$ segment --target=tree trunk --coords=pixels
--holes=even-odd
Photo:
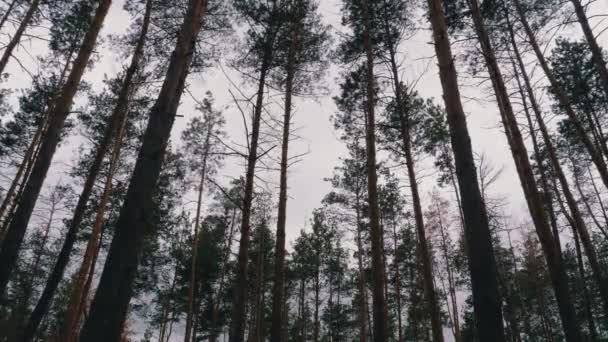
[[[574,7],[576,15],[593,56],[593,60],[596,70],[600,76],[604,89],[608,97],[608,72],[601,48],[598,43],[590,25],[583,6],[580,0],[570,0]]]
[[[73,99],[94,47],[103,22],[110,6],[112,0],[101,0],[90,27],[85,36],[66,83],[62,88],[61,95],[57,100],[52,111],[49,115],[50,119],[48,128],[40,149],[39,155],[33,167],[17,209],[8,228],[0,253],[0,296],[4,293],[9,279],[16,262],[17,256],[36,202],[60,138],[61,132],[70,110]]]
[[[542,198],[538,190],[528,156],[527,150],[518,126],[504,81],[490,38],[485,27],[479,6],[478,0],[470,0],[469,2],[478,38],[490,76],[507,138],[533,222],[544,252],[559,309],[566,338],[569,342],[580,341],[580,330],[577,324],[575,312],[570,297],[568,286],[568,278],[563,266],[560,253],[557,249],[552,231],[548,222]]]
[[[423,277],[426,300],[430,312],[432,333],[434,342],[443,342],[443,330],[441,321],[439,305],[435,288],[433,284],[432,265],[430,253],[426,236],[422,209],[415,168],[415,163],[412,153],[409,116],[404,101],[405,101],[402,86],[399,79],[399,72],[395,56],[396,54],[395,48],[389,40],[388,46],[393,84],[400,121],[400,131],[406,163],[407,172],[412,198],[412,202],[418,239],[418,247],[422,255],[422,261]],[[389,23],[385,21],[385,34],[390,34],[388,29]]]
[[[258,157],[258,149],[261,119],[264,101],[264,92],[267,74],[273,56],[272,45],[274,38],[271,33],[266,33],[270,35],[267,39],[259,76],[257,97],[253,115],[250,144],[245,181],[244,196],[242,208],[242,214],[241,235],[239,247],[236,284],[234,292],[232,317],[230,325],[230,342],[243,342],[245,330],[247,293],[248,283],[247,276],[250,233],[250,220],[252,207],[255,173],[255,169]]]
[[[369,0],[362,1],[364,26],[363,39],[366,56],[366,88],[367,97],[365,110],[366,118],[365,130],[366,134],[367,176],[368,180],[367,185],[370,223],[371,229],[370,234],[372,254],[372,265],[371,270],[373,302],[373,337],[375,342],[388,342],[388,322],[386,302],[384,294],[384,265],[382,251],[382,236],[381,231],[377,187],[375,123],[375,100],[374,86],[375,82],[374,69],[374,54],[371,35],[370,11]]]
[[[456,294],[455,282],[452,270],[452,266],[449,257],[450,257],[448,249],[447,240],[446,230],[443,224],[443,220],[439,212],[439,208],[435,202],[438,214],[439,226],[441,242],[441,248],[443,253],[443,257],[445,262],[448,281],[448,291],[450,299],[450,303],[452,307],[452,316],[454,333],[454,337],[456,342],[461,342],[462,340],[460,329],[459,317],[459,313]],[[448,305],[448,310],[450,309]]]
[[[361,235],[362,224],[361,219],[360,195],[357,192],[356,197],[356,222],[357,220],[356,228],[357,232],[356,233],[357,255],[358,269],[357,285],[360,296],[360,306],[358,315],[359,331],[359,342],[366,342],[368,334],[368,306],[365,282],[365,273],[363,261],[363,254],[364,254]]]
[[[40,4],[40,0],[33,0],[18,27],[12,38],[5,48],[2,56],[0,59],[0,75],[3,74],[10,58],[14,50],[17,46],[31,21],[35,13],[38,9]]]
[[[578,233],[572,225],[572,231],[574,239],[575,245],[576,254],[577,262],[577,266],[580,278],[579,288],[582,290],[586,316],[589,327],[590,335],[593,342],[599,341],[597,334],[593,313],[591,308],[592,302],[590,294],[585,281],[585,270],[583,261],[582,256],[580,242]]]
[[[236,219],[236,209],[233,209],[230,227],[225,243],[223,260],[219,285],[219,287],[214,298],[218,298],[213,308],[211,321],[209,342],[216,342],[219,334],[217,330],[217,321],[219,318],[219,310],[220,300],[225,284],[226,271],[228,267],[228,264],[230,256],[235,223]]]
[[[526,71],[518,49],[515,40],[513,32],[511,30],[511,39],[515,55],[518,61],[519,67],[525,83],[538,126],[543,138],[553,170],[558,179],[574,222],[574,227],[580,236],[596,282],[599,289],[605,312],[608,314],[608,280],[605,275],[605,270],[600,263],[594,246],[582,215],[578,207],[578,204],[571,191],[566,177],[560,165],[558,157],[547,128],[540,108],[533,93],[532,86]]]
[[[198,195],[194,230],[194,234],[192,248],[192,256],[188,304],[186,326],[184,342],[189,342],[192,338],[192,333],[194,305],[196,298],[196,292],[195,290],[197,281],[196,276],[196,263],[198,256],[199,232],[202,201],[202,196],[204,188],[204,184],[206,175],[207,160],[210,148],[210,138],[213,128],[213,122],[207,122],[208,128],[206,133],[204,149],[205,149],[203,158],[199,184],[198,189]]]
[[[292,42],[289,50],[286,70],[285,103],[283,123],[282,144],[280,167],[280,177],[278,209],[275,253],[273,294],[272,305],[272,318],[270,342],[281,342],[282,331],[284,323],[283,320],[283,312],[285,272],[285,238],[287,195],[287,172],[289,157],[288,150],[290,137],[292,110],[292,96],[295,73],[296,53],[299,45],[298,40],[299,29],[297,24],[294,24],[292,35]]]
[[[403,333],[402,310],[401,285],[400,271],[399,266],[399,260],[395,257],[394,263],[395,271],[395,288],[396,300],[397,320],[398,338],[397,342],[403,342]],[[393,227],[393,232],[394,250],[397,251],[398,244],[397,241],[398,237],[396,229],[396,225],[394,222]]]
[[[132,287],[144,241],[154,233],[150,227],[154,205],[154,196],[163,161],[166,147],[179,103],[194,50],[197,36],[200,30],[202,18],[206,10],[206,0],[190,0],[185,18],[173,53],[170,60],[166,76],[156,102],[150,112],[148,125],[144,134],[143,141],[124,202],[115,228],[115,232],[97,290],[91,306],[90,313],[86,320],[79,341],[114,341],[120,338],[132,293]]]
[[[520,20],[522,24],[527,37],[546,76],[550,83],[560,105],[565,111],[567,115],[574,127],[578,135],[590,156],[592,161],[595,165],[605,185],[608,187],[608,169],[602,155],[588,137],[586,129],[582,125],[575,113],[568,95],[564,91],[554,75],[546,60],[533,32],[528,22],[523,8],[519,0],[514,0],[515,7]]]
[[[144,47],[150,22],[152,2],[147,0],[146,8],[139,37],[135,47],[134,52],[121,87],[116,104],[105,128],[103,137],[98,146],[77,203],[62,247],[39,300],[29,319],[27,332],[24,341],[31,341],[33,335],[49,308],[54,294],[62,278],[72,252],[76,237],[84,216],[90,196],[105,155],[110,146],[112,138],[118,131],[127,114],[129,101],[129,97],[133,91],[135,77],[144,53]]]
[[[119,129],[114,145],[111,157],[109,170],[106,176],[104,188],[102,192],[91,235],[88,241],[85,252],[71,295],[64,328],[64,338],[66,342],[72,342],[76,341],[78,334],[80,319],[88,293],[87,283],[89,283],[94,274],[94,269],[102,239],[103,230],[105,222],[105,214],[112,190],[112,182],[119,163],[120,151],[123,139],[127,116],[125,115]]]
[[[439,64],[440,75],[446,108],[450,133],[462,203],[462,207],[465,224],[465,233],[472,286],[475,319],[480,341],[492,341],[501,342],[505,341],[500,297],[498,289],[497,272],[489,227],[487,212],[480,192],[470,139],[466,122],[466,118],[461,102],[457,77],[447,30],[446,20],[443,12],[441,0],[428,0],[430,20],[433,30],[435,49]]]

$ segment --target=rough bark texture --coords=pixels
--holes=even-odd
[[[552,70],[549,66],[537,41],[534,33],[527,20],[525,11],[519,0],[514,0],[515,8],[524,29],[528,41],[531,45],[540,64],[555,94],[560,105],[564,110],[575,129],[579,138],[585,147],[598,171],[605,185],[608,187],[608,169],[605,161],[602,155],[595,145],[589,137],[587,131],[583,126],[577,116],[572,105],[569,97],[563,90],[561,85],[555,77]]]
[[[384,280],[383,242],[380,221],[379,207],[377,187],[375,129],[375,93],[374,88],[375,80],[373,68],[374,64],[373,49],[371,36],[370,11],[369,0],[362,1],[364,26],[363,41],[366,53],[366,71],[367,75],[366,88],[366,123],[365,132],[367,163],[367,181],[370,226],[371,251],[372,265],[371,269],[373,304],[373,338],[375,342],[388,342],[388,322],[386,302],[384,291],[385,287]]]
[[[133,88],[134,79],[144,54],[144,47],[150,22],[151,10],[151,1],[147,1],[146,8],[139,37],[136,44],[133,55],[123,81],[117,100],[116,105],[110,117],[102,139],[96,149],[94,158],[92,162],[73,214],[64,242],[38,302],[29,319],[27,332],[24,341],[31,341],[42,319],[48,310],[54,294],[60,282],[70,258],[76,238],[77,233],[80,227],[95,181],[100,170],[103,159],[110,146],[112,137],[117,133],[120,125],[125,119],[128,107],[128,100]]]
[[[95,45],[105,17],[111,4],[111,0],[101,0],[90,26],[85,36],[66,83],[63,87],[60,96],[53,105],[53,110],[49,113],[50,121],[36,160],[33,166],[31,173],[19,202],[17,209],[8,228],[0,253],[0,297],[4,293],[9,279],[16,262],[17,256],[36,202],[60,139],[60,135],[68,115],[79,84]]]
[[[462,203],[462,207],[465,224],[465,233],[472,287],[476,324],[480,341],[505,341],[500,297],[498,288],[496,262],[493,251],[486,209],[480,192],[470,139],[466,123],[466,119],[461,102],[458,82],[447,30],[446,20],[443,12],[441,0],[428,0],[430,21],[432,26],[435,49],[439,64],[440,75],[446,108],[451,140]]]
[[[295,73],[295,59],[298,46],[297,38],[298,34],[297,24],[293,26],[292,41],[289,51],[286,73],[284,115],[283,120],[282,145],[280,167],[280,177],[278,209],[274,269],[274,276],[272,306],[272,311],[271,315],[272,319],[270,337],[270,342],[281,342],[282,332],[285,322],[283,322],[284,295],[285,271],[285,234],[286,220],[287,198],[287,172],[289,157],[289,145],[291,125],[292,109],[292,96]]]
[[[38,9],[41,0],[33,0],[28,9],[19,26],[10,41],[5,48],[2,56],[0,59],[0,75],[4,73],[4,71],[13,52],[19,43],[22,37],[30,23],[35,13]]]
[[[134,169],[124,203],[121,209],[110,248],[95,296],[80,336],[80,341],[92,342],[99,341],[119,341],[123,329],[132,292],[132,287],[144,241],[153,234],[151,216],[154,206],[153,200],[167,145],[188,72],[207,2],[203,0],[190,0],[183,24],[180,31],[175,48],[170,59],[166,76],[156,102],[150,112],[148,125],[144,134],[143,141]]]

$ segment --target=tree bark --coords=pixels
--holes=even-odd
[[[147,1],[140,34],[127,70],[113,111],[105,128],[103,137],[98,146],[75,208],[64,242],[39,300],[29,319],[27,333],[24,337],[24,342],[32,341],[33,335],[49,308],[54,294],[62,278],[71,255],[78,231],[82,222],[90,196],[105,155],[109,148],[112,138],[118,131],[127,114],[129,101],[129,97],[133,91],[135,77],[144,54],[144,48],[149,26],[152,6],[151,1]]]
[[[546,76],[550,83],[551,87],[555,94],[560,105],[565,111],[567,115],[574,127],[578,135],[590,156],[592,161],[595,165],[606,187],[608,187],[608,169],[605,161],[602,155],[591,141],[585,129],[576,115],[571,103],[570,99],[567,94],[563,91],[562,87],[557,80],[547,62],[532,30],[527,20],[525,12],[519,0],[514,0],[515,9],[523,26],[525,33]]]
[[[153,223],[151,215],[154,207],[154,196],[163,161],[168,140],[182,93],[185,85],[185,81],[195,47],[196,39],[201,27],[201,21],[206,10],[207,1],[203,0],[190,0],[174,51],[170,60],[166,76],[156,102],[150,112],[148,125],[144,134],[143,141],[134,169],[124,203],[121,209],[110,248],[94,299],[80,336],[80,341],[94,342],[99,341],[114,341],[120,338],[132,293],[132,287],[144,241],[155,233],[151,227]]]
[[[112,0],[101,0],[90,27],[85,36],[66,83],[62,88],[61,95],[56,101],[53,109],[50,113],[50,122],[45,136],[40,148],[39,155],[33,167],[17,209],[8,228],[0,253],[0,296],[4,293],[9,279],[16,262],[17,256],[36,202],[60,139],[60,135],[68,115],[79,84],[95,45],[100,30]]]
[[[283,324],[283,312],[285,272],[285,239],[287,196],[287,172],[289,157],[288,153],[290,136],[292,111],[292,96],[295,73],[296,53],[299,46],[298,39],[298,25],[294,24],[292,35],[292,41],[289,51],[286,71],[285,102],[283,123],[281,161],[280,162],[280,179],[278,209],[275,254],[272,311],[271,316],[272,318],[270,342],[281,342]]]
[[[463,215],[465,222],[465,233],[472,286],[474,308],[477,328],[479,335],[480,341],[492,341],[501,342],[505,341],[500,297],[498,289],[497,272],[486,208],[482,199],[477,178],[477,173],[465,116],[461,101],[457,76],[451,50],[445,17],[443,12],[441,0],[428,0],[430,21],[432,26],[435,49],[439,65],[440,75],[447,115],[459,187],[461,195]]]
[[[388,322],[386,301],[384,293],[384,265],[382,251],[382,239],[377,188],[375,122],[375,100],[374,86],[375,82],[374,69],[374,54],[371,36],[370,9],[369,0],[364,0],[362,4],[364,25],[363,42],[365,48],[367,81],[366,86],[366,119],[365,132],[367,163],[367,181],[370,227],[370,231],[372,262],[371,270],[373,302],[373,338],[375,342],[388,342]]]
[[[6,47],[5,46],[4,52],[0,60],[0,75],[4,73],[4,71],[13,52],[19,43],[21,39],[32,19],[35,13],[38,9],[40,4],[40,0],[33,0],[28,9],[17,30]]]

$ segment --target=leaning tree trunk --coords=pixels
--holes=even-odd
[[[118,131],[127,114],[129,98],[133,91],[135,77],[144,53],[144,47],[150,22],[152,2],[147,0],[143,22],[130,64],[126,72],[117,100],[116,105],[105,128],[103,137],[96,149],[95,154],[82,190],[72,216],[65,239],[53,268],[38,302],[29,319],[28,327],[24,341],[31,341],[39,325],[49,308],[54,294],[62,278],[71,255],[78,231],[82,222],[90,196],[105,155],[109,148],[112,138]]]
[[[383,242],[380,224],[376,167],[375,108],[375,93],[374,86],[375,82],[374,69],[374,55],[371,34],[370,12],[371,8],[369,0],[362,1],[364,26],[363,39],[366,57],[366,97],[365,113],[366,117],[365,132],[367,163],[367,182],[370,226],[371,251],[372,265],[371,269],[373,304],[373,338],[375,342],[388,342],[388,322],[386,301],[384,291],[385,287],[384,280],[384,265],[382,251]]]
[[[490,76],[507,138],[535,228],[543,249],[559,309],[565,334],[568,341],[580,341],[580,330],[576,321],[576,316],[569,292],[567,275],[564,269],[561,256],[556,247],[554,237],[549,224],[541,195],[538,190],[524,141],[517,123],[516,119],[496,56],[489,36],[485,27],[479,6],[478,0],[470,0],[469,3],[477,35]]]
[[[292,35],[292,41],[289,51],[286,71],[285,102],[283,125],[282,146],[280,166],[280,179],[278,209],[274,269],[274,276],[272,306],[272,319],[270,337],[270,342],[281,342],[282,330],[285,323],[283,319],[285,273],[285,238],[287,195],[287,171],[289,159],[288,151],[290,136],[292,112],[292,96],[295,73],[295,60],[298,47],[298,27],[294,24]]]
[[[94,272],[95,265],[101,244],[106,210],[112,190],[112,185],[113,179],[118,167],[121,147],[125,129],[127,116],[125,115],[119,129],[119,132],[115,140],[113,150],[110,159],[110,166],[106,176],[105,183],[99,203],[91,235],[89,238],[81,264],[74,283],[65,320],[63,337],[65,342],[73,342],[77,339],[81,314],[83,311],[85,302],[88,295],[88,291]]]
[[[455,161],[457,178],[461,195],[463,213],[465,224],[465,233],[472,286],[475,319],[480,341],[494,341],[501,342],[505,341],[502,313],[501,300],[498,289],[497,272],[486,208],[482,198],[477,179],[477,173],[465,116],[460,97],[458,81],[450,44],[445,17],[443,12],[441,0],[428,0],[430,21],[432,26],[435,50],[439,64],[440,75]]]
[[[592,53],[593,61],[595,68],[599,75],[606,95],[608,96],[608,69],[606,65],[601,48],[598,43],[590,25],[583,6],[580,0],[570,0],[574,7],[577,18],[580,24],[586,40]]]
[[[53,106],[53,110],[49,113],[50,121],[38,155],[23,193],[19,201],[18,207],[7,230],[0,253],[0,297],[4,293],[9,279],[17,260],[17,256],[36,202],[60,139],[60,135],[70,110],[72,102],[93,50],[106,15],[111,4],[111,0],[102,0],[99,4],[90,27],[85,35],[81,46],[66,83],[62,88],[61,95]]]
[[[586,130],[578,118],[575,112],[569,97],[563,89],[547,62],[532,30],[527,20],[525,12],[519,0],[514,0],[515,8],[524,29],[525,33],[546,76],[549,81],[552,90],[555,94],[560,105],[564,110],[575,129],[579,138],[585,147],[598,171],[606,187],[608,187],[608,169],[605,160],[601,153],[591,141]]]
[[[514,33],[510,29],[513,50],[530,99],[531,105],[535,114],[535,118],[544,141],[553,170],[560,184],[574,223],[573,227],[578,233],[580,237],[595,280],[599,289],[605,312],[608,314],[608,278],[606,278],[605,269],[600,263],[585,222],[577,202],[572,193],[565,174],[559,162],[558,155],[548,131],[539,105],[533,92],[532,86],[518,48],[515,42]]]
[[[3,54],[0,60],[0,75],[4,73],[4,71],[13,52],[19,43],[28,26],[31,24],[32,19],[39,7],[41,0],[33,0],[20,24],[10,41],[6,46]]]
[[[404,98],[408,94],[403,94],[403,87],[400,82],[399,77],[399,72],[395,56],[396,52],[390,40],[388,46],[393,84],[397,106],[399,113],[401,138],[403,143],[403,151],[406,161],[406,165],[412,200],[416,228],[418,239],[418,247],[420,251],[422,260],[422,264],[424,291],[431,319],[431,326],[434,342],[443,342],[443,330],[441,322],[441,315],[436,291],[433,283],[432,262],[425,231],[422,207],[419,193],[415,167],[415,162],[412,153],[409,116],[405,107]],[[388,29],[388,24],[385,20],[385,25]],[[385,34],[391,33],[387,29]]]
[[[207,1],[203,0],[190,0],[186,14],[168,68],[166,76],[156,102],[150,112],[148,125],[143,137],[143,142],[134,169],[124,203],[121,209],[110,248],[94,299],[80,336],[80,341],[117,341],[121,336],[130,300],[133,292],[132,288],[144,242],[148,238],[154,234],[150,226],[152,221],[151,215],[155,206],[154,196],[172,126],[175,118],[194,51],[197,37],[201,27],[201,21],[206,10]]]
[[[581,249],[578,232],[574,228],[572,225],[572,231],[574,239],[575,245],[576,254],[577,262],[577,266],[580,278],[579,287],[582,291],[583,295],[583,300],[585,308],[585,312],[588,324],[589,333],[592,341],[599,341],[597,334],[594,318],[593,319],[592,302],[591,297],[585,279],[585,270],[582,256]]]

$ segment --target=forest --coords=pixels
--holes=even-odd
[[[595,0],[0,0],[0,342],[308,342],[608,342],[608,51],[608,1]]]

